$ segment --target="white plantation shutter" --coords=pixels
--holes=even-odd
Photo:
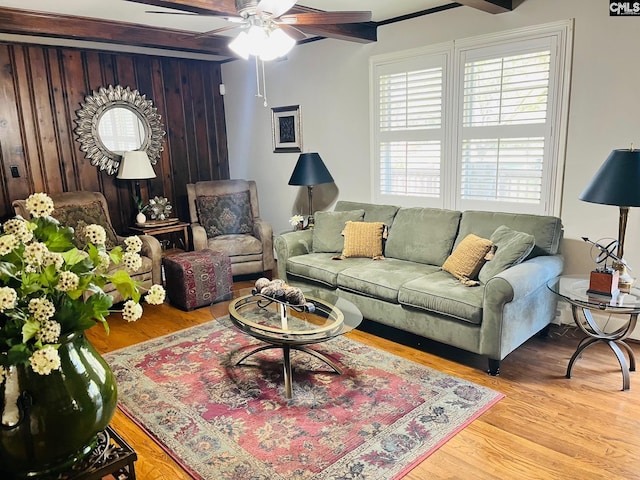
[[[474,49],[461,55],[462,84],[461,89],[461,108],[462,126],[459,153],[460,190],[458,196],[458,206],[463,209],[482,205],[482,208],[546,213],[549,161],[545,162],[545,146],[550,137],[549,104],[551,82],[552,40],[533,42],[521,42],[510,44],[506,47]]]
[[[380,123],[379,127],[382,132],[423,129],[428,128],[440,128],[442,121],[442,67],[384,75],[380,75],[379,82],[380,88],[379,95]]]
[[[440,173],[441,153],[441,146],[439,141],[427,142],[397,141],[399,142],[382,142],[380,146],[380,188],[383,194],[388,195],[426,197],[439,198],[441,189]]]
[[[441,205],[442,176],[443,92],[445,57],[441,55],[421,56],[407,60],[402,60],[378,66],[375,73],[376,105],[376,122],[374,135],[377,140],[376,162],[377,170],[375,175],[379,200],[389,203],[396,203],[398,197],[432,199],[434,206]]]
[[[557,214],[564,148],[564,133],[566,128],[572,22],[568,21],[515,31],[456,41],[427,50],[404,53],[402,57],[390,55],[373,58],[371,62],[373,169],[373,201],[403,205],[436,206],[460,210],[475,209],[551,214]]]
[[[537,204],[541,201],[544,146],[544,138],[483,139],[463,140],[462,148],[461,197],[466,200],[494,200],[500,202],[516,202]]]
[[[463,89],[464,107],[464,126],[513,125],[517,124],[544,123],[546,119],[550,68],[550,54],[548,50],[520,55],[469,62],[464,67],[464,85]]]

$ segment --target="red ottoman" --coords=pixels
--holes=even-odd
[[[187,252],[165,257],[163,261],[165,273],[167,295],[171,304],[187,311],[232,298],[232,287],[233,281],[229,257],[218,252],[208,249],[191,252]]]

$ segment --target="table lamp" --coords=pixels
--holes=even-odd
[[[313,224],[312,192],[313,186],[320,184],[335,182],[318,153],[301,153],[288,184],[298,186],[307,186],[308,192],[309,218],[308,224]]]
[[[140,180],[155,178],[156,176],[147,153],[144,151],[135,150],[137,151],[127,151],[123,153],[116,179],[133,180],[135,181],[135,193],[136,201],[141,200]]]
[[[624,259],[624,243],[629,207],[640,207],[640,152],[632,147],[627,150],[621,149],[613,150],[579,197],[580,200],[599,204],[619,206],[619,214],[618,243],[616,255],[619,259]],[[621,273],[618,283],[619,291],[628,292],[634,280],[628,273],[624,262],[614,262],[613,268]]]

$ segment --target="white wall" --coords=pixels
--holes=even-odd
[[[575,19],[573,71],[561,217],[565,228],[566,272],[587,273],[592,267],[588,248],[579,238],[585,235],[595,239],[617,236],[618,208],[581,202],[576,198],[613,148],[628,148],[633,141],[640,149],[640,65],[636,51],[640,41],[640,17],[609,17],[606,2],[599,0],[526,0],[513,12],[493,16],[466,6],[378,28],[378,43],[365,45],[335,40],[324,40],[295,47],[288,59],[266,65],[269,107],[301,104],[303,150],[319,152],[334,178],[342,200],[371,201],[368,64],[370,56],[433,44],[445,41],[571,18]],[[289,229],[287,220],[297,209],[297,199],[306,198],[306,190],[286,185],[297,159],[297,154],[272,153],[271,111],[255,98],[255,71],[252,62],[236,61],[223,65],[223,77],[226,88],[225,102],[231,174],[233,178],[255,179],[258,183],[262,216],[273,224],[275,233]],[[631,209],[627,232],[625,256],[640,277],[640,211]],[[314,190],[319,203],[331,202],[331,192],[321,185]]]

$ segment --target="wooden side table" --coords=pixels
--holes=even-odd
[[[182,233],[184,244],[184,250],[189,251],[189,241],[190,243],[188,228],[189,224],[185,222],[161,223],[163,222],[147,222],[147,224],[128,227],[130,232],[139,235],[148,235],[157,236],[174,233]]]

